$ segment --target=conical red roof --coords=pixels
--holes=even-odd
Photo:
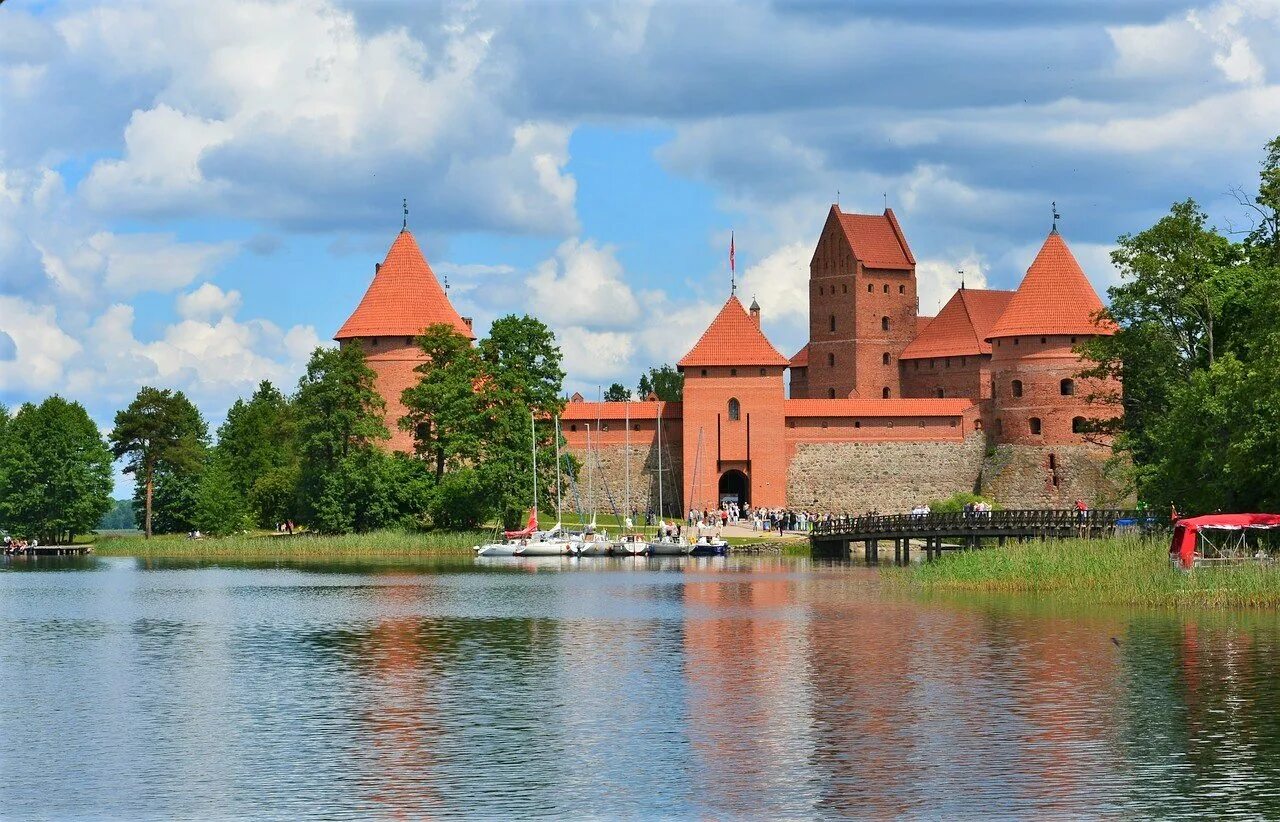
[[[787,366],[790,362],[774,348],[735,296],[731,296],[690,352],[678,362],[679,367],[704,366]]]
[[[1014,295],[1013,291],[969,289],[958,290],[937,315],[920,328],[919,317],[917,323],[918,333],[900,355],[900,359],[910,359],[987,354],[991,353],[991,345],[986,339],[990,329],[1001,316]]]
[[[475,335],[451,304],[411,233],[406,229],[399,233],[356,309],[334,336],[338,340],[355,337],[398,336],[416,336],[431,324],[448,323],[460,334],[474,340]]]
[[[1092,318],[1104,306],[1077,261],[1060,235],[1055,230],[1050,233],[1004,312],[986,336],[987,340],[1003,337],[1044,335],[1110,335],[1115,333],[1114,323],[1106,322],[1099,324]]]

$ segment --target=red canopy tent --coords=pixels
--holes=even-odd
[[[1198,541],[1201,530],[1241,531],[1248,529],[1261,529],[1280,528],[1280,514],[1244,513],[1234,514],[1214,514],[1182,519],[1176,522],[1170,549],[1170,557],[1175,558],[1182,568],[1193,568],[1197,555]]]

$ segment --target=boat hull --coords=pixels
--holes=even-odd
[[[490,544],[480,547],[476,552],[477,556],[486,557],[508,557],[517,555],[517,550],[523,546],[512,544]]]
[[[573,551],[569,543],[551,543],[532,543],[518,548],[514,555],[519,556],[565,556],[572,555]]]
[[[691,546],[678,543],[649,543],[646,553],[652,556],[679,556],[688,554]]]

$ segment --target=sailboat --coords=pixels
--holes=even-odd
[[[624,526],[624,532],[612,546],[612,554],[626,556],[644,555],[648,552],[648,546],[647,541],[642,534],[635,533],[631,519],[630,474],[631,455],[630,436],[631,425],[629,413],[630,400],[626,400],[625,408],[624,471],[625,483],[623,520]]]
[[[574,553],[572,543],[565,538],[557,510],[557,523],[554,528],[546,532],[536,532],[515,549],[515,555],[522,557],[569,556]],[[534,417],[531,412],[531,426],[533,462],[533,492],[535,509],[537,502],[537,452],[536,429],[534,425]],[[559,443],[557,433],[557,452]]]
[[[670,534],[665,520],[663,490],[662,446],[661,438],[662,432],[662,417],[663,407],[660,401],[657,422],[658,478],[659,502],[659,527],[658,534],[647,543],[647,553],[652,556],[682,555],[688,553],[688,546]]]
[[[716,533],[716,529],[708,527],[699,522],[696,527],[696,536],[689,550],[690,554],[696,556],[713,556],[726,554],[729,549],[728,543]],[[695,454],[694,471],[694,496],[692,508],[698,510],[696,490],[698,486],[697,479],[700,475],[699,470],[703,440],[703,429],[699,427],[699,432]],[[694,538],[694,533],[690,533],[690,537]]]
[[[597,529],[593,477],[594,479],[593,462],[594,453],[592,449],[591,428],[587,425],[587,472],[588,488],[587,497],[592,506],[592,514],[590,523],[579,537],[575,549],[580,556],[606,556],[612,552],[612,546],[606,536]]]
[[[557,535],[559,525],[551,532],[538,532],[537,505],[537,458],[536,435],[534,424],[534,414],[531,409],[531,433],[533,437],[532,455],[533,459],[533,499],[526,528],[515,531],[505,531],[503,541],[475,547],[476,556],[485,557],[537,556],[570,554],[566,544],[560,550],[552,553],[542,553],[542,546]]]

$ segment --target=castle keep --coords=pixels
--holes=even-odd
[[[733,294],[678,366],[685,378],[683,402],[591,403],[574,394],[561,419],[569,450],[599,468],[591,508],[621,508],[624,478],[630,475],[633,507],[658,510],[659,455],[666,513],[716,506],[731,498],[752,506],[795,507],[837,512],[898,511],[961,491],[980,491],[1011,507],[1067,506],[1079,497],[1094,505],[1116,502],[1120,492],[1103,472],[1110,445],[1086,434],[1091,420],[1115,417],[1120,409],[1095,397],[1118,396],[1118,386],[1079,378],[1083,366],[1073,347],[1091,336],[1113,334],[1115,329],[1094,319],[1102,304],[1055,225],[1016,291],[959,289],[934,318],[917,314],[916,260],[891,208],[878,215],[846,214],[832,205],[809,266],[809,342],[789,359],[774,347],[761,329],[761,308],[753,301],[748,309]],[[400,393],[415,382],[414,368],[423,361],[411,339],[430,323],[446,322],[472,340],[471,322],[456,313],[407,229],[397,237],[359,306],[335,337],[343,344],[362,344],[386,401],[392,448],[410,451],[413,442],[398,427]]]

